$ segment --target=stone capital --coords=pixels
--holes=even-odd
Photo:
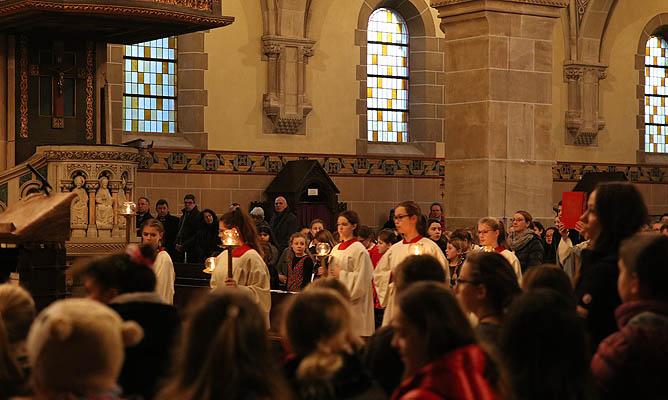
[[[566,82],[573,80],[577,80],[581,79],[586,75],[590,74],[596,76],[600,80],[607,78],[607,70],[608,66],[603,64],[595,63],[589,63],[575,62],[569,61],[564,64],[564,75]]]
[[[569,6],[569,0],[431,0],[431,7],[436,8],[439,12],[439,17],[443,18],[461,16],[487,11],[509,13],[523,15],[543,16],[554,18],[559,18],[559,9]]]

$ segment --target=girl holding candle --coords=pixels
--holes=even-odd
[[[219,221],[220,236],[224,246],[230,246],[216,257],[215,268],[211,275],[210,286],[214,289],[219,286],[235,287],[241,289],[260,306],[264,315],[266,327],[269,328],[269,313],[271,305],[270,288],[270,278],[268,268],[258,251],[259,247],[255,225],[250,218],[243,213],[240,209],[236,208],[224,214]],[[232,263],[231,272],[228,266],[228,251],[232,251]]]
[[[298,292],[311,282],[312,275],[313,273],[314,263],[310,255],[306,249],[306,237],[299,233],[294,233],[290,239],[290,247],[292,252],[289,256],[287,283],[287,290],[293,292]]]
[[[337,229],[341,242],[334,247],[330,253],[329,274],[338,279],[345,285],[350,293],[351,299],[352,312],[355,317],[353,323],[353,329],[356,335],[363,336],[370,336],[375,330],[374,321],[372,284],[373,266],[367,250],[357,239],[357,229],[360,222],[358,214],[353,211],[344,211],[337,217]]]
[[[394,216],[394,221],[398,232],[403,236],[403,240],[393,245],[381,258],[374,272],[374,281],[377,293],[381,306],[385,307],[382,326],[386,326],[390,323],[394,315],[394,309],[395,287],[393,279],[393,273],[396,267],[406,258],[410,255],[419,254],[426,254],[435,257],[441,264],[444,270],[447,283],[450,279],[448,262],[445,256],[436,243],[426,237],[426,229],[423,217],[419,206],[414,201],[405,201],[396,206]]]
[[[141,230],[142,244],[147,244],[153,247],[157,251],[157,255],[153,267],[156,277],[156,283],[155,290],[162,299],[168,304],[173,304],[175,275],[173,263],[171,258],[167,251],[162,246],[162,242],[164,234],[164,228],[161,222],[156,219],[149,219],[143,223]]]
[[[522,273],[520,262],[514,253],[504,247],[504,246],[500,244],[505,242],[505,232],[500,222],[496,218],[490,217],[486,217],[478,220],[478,233],[480,244],[483,247],[481,251],[490,252],[496,252],[501,254],[511,265],[517,277],[519,283],[521,283]]]

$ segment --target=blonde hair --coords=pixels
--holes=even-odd
[[[19,286],[10,284],[0,284],[0,382],[16,381],[21,379],[23,374],[14,354],[12,345],[25,340],[31,324],[35,317],[35,304],[30,294],[24,289]]]
[[[293,350],[302,360],[297,370],[297,376],[298,380],[310,382],[327,381],[343,366],[343,358],[342,353],[351,353],[361,344],[358,337],[354,333],[352,327],[352,315],[347,301],[337,292],[333,289],[321,288],[315,288],[302,292],[299,296],[295,296],[294,300],[287,309],[285,320],[285,331],[289,342]]]

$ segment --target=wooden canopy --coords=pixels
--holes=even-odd
[[[47,35],[82,37],[88,40],[122,44],[131,44],[159,38],[226,26],[234,21],[234,17],[222,16],[221,0],[0,0],[0,32],[9,33],[33,33]]]

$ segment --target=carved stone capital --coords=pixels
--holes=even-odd
[[[564,66],[564,77],[568,85],[568,107],[565,117],[565,124],[568,132],[566,143],[581,146],[590,146],[596,144],[598,132],[605,128],[605,121],[600,117],[599,104],[599,81],[607,77],[607,66],[602,64],[575,62],[566,62]]]

